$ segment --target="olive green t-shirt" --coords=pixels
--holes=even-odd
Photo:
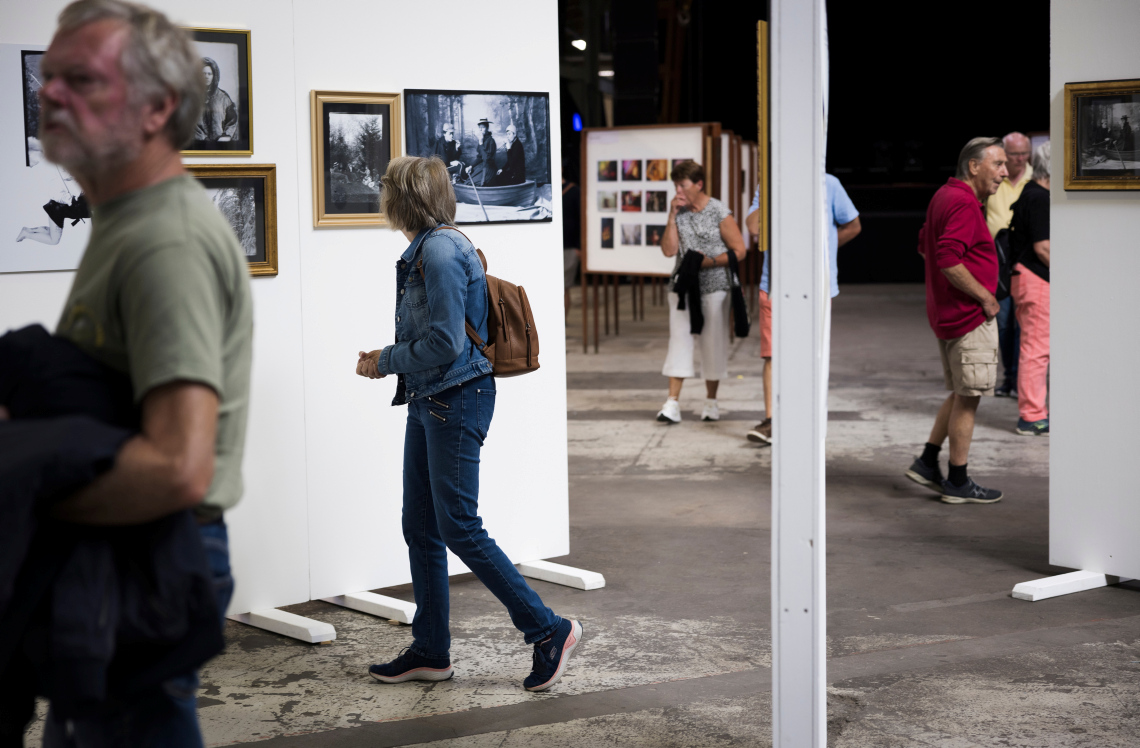
[[[60,319],[56,334],[69,339],[103,363],[130,376],[137,404],[155,387],[179,380],[210,386],[219,396],[215,474],[204,504],[215,511],[235,506],[243,491],[241,469],[247,419],[252,345],[252,304],[246,258],[230,226],[195,179],[186,174],[119,197],[92,209],[92,232]]]

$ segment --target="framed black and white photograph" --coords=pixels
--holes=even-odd
[[[381,180],[391,160],[401,153],[400,94],[311,91],[311,119],[314,212],[314,227],[383,225],[387,222],[380,209]]]
[[[0,182],[0,273],[69,270],[77,268],[92,227],[90,209],[85,196],[70,173],[45,159],[39,135],[40,115],[39,93],[42,83],[40,64],[45,51],[41,45],[0,45],[0,98],[15,105],[0,108],[0,159],[6,176]]]
[[[196,49],[202,59],[202,69],[207,85],[203,110],[196,128],[194,140],[183,153],[189,156],[250,156],[253,152],[253,109],[251,31],[245,30],[190,28]]]
[[[1065,84],[1065,153],[1064,190],[1140,190],[1140,80],[1121,80],[1074,83]]]
[[[438,156],[448,167],[457,200],[456,220],[457,224],[551,221],[553,207],[549,94],[537,92],[410,90],[404,90],[405,122],[408,155],[425,157]]]
[[[204,187],[215,205],[228,221],[245,254],[252,276],[276,276],[278,272],[276,191],[276,165],[188,165],[187,169]]]

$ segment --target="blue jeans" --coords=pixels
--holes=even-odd
[[[999,348],[1004,371],[1004,383],[1016,388],[1020,346],[1020,329],[1014,311],[1014,302],[1011,295],[999,302],[999,311],[996,318],[999,332]]]
[[[403,474],[404,495],[402,521],[404,537],[408,547],[416,610],[412,625],[412,652],[427,658],[447,658],[450,650],[449,613],[449,592],[446,551],[449,547],[508,609],[513,624],[523,633],[528,644],[539,642],[554,632],[561,621],[539,598],[484,529],[478,510],[480,450],[487,435],[495,407],[495,382],[491,375],[483,375],[429,397],[414,398],[408,405]]]
[[[49,710],[45,725],[43,741],[43,748],[200,748],[204,745],[197,718],[196,697],[198,678],[195,671],[168,681],[159,689],[111,714],[80,720],[61,720]],[[213,577],[220,617],[218,625],[224,625],[224,614],[233,592],[234,582],[230,572],[227,529],[223,520],[199,528]]]

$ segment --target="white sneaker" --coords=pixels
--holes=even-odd
[[[705,405],[702,412],[701,421],[718,421],[720,416],[719,411],[718,404],[715,399],[706,399]]]
[[[656,417],[657,421],[669,423],[681,423],[681,413],[679,403],[676,399],[668,398],[663,407]]]

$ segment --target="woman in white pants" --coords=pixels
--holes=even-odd
[[[694,349],[699,341],[701,353],[701,377],[705,379],[707,399],[702,414],[702,421],[719,420],[717,397],[719,381],[727,376],[727,360],[729,331],[731,323],[729,249],[742,261],[747,250],[739,228],[727,206],[704,192],[705,176],[702,166],[690,160],[677,164],[670,175],[676,189],[661,246],[666,257],[677,256],[676,268],[680,268],[685,252],[698,252],[704,255],[700,272],[700,293],[704,324],[701,335],[691,335],[689,310],[677,310],[678,294],[669,292],[670,336],[668,351],[662,374],[669,378],[669,395],[656,420],[671,424],[680,422],[681,414],[678,400],[684,379],[696,376],[694,365]]]

